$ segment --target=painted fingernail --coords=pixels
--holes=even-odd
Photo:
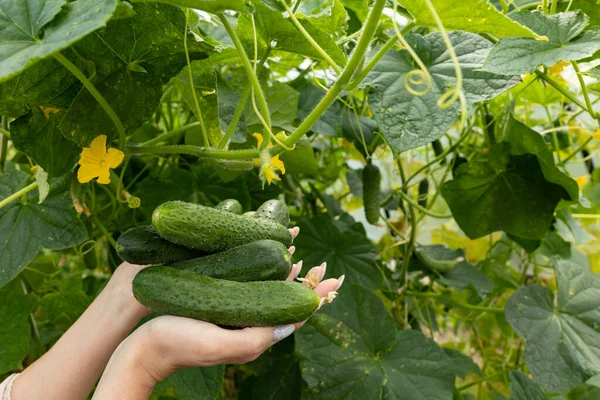
[[[289,325],[280,326],[274,329],[273,338],[274,342],[278,342],[284,339],[289,336],[293,333],[295,329],[294,325],[291,324]]]
[[[324,277],[326,272],[327,266],[326,262],[323,262],[320,266],[321,270],[321,274],[320,277],[319,282],[323,280]]]
[[[293,255],[296,249],[296,247],[294,246],[290,246],[288,250],[291,255]]]
[[[297,270],[295,275],[294,278],[295,280],[298,277],[302,269],[303,262],[301,259],[296,265]]]
[[[345,278],[345,275],[343,275],[338,278],[338,283],[336,287],[335,291],[338,291],[344,282]]]
[[[290,234],[291,232],[292,239],[294,239],[298,236],[299,232],[299,227],[294,227],[290,229]]]

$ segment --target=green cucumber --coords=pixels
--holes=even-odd
[[[256,212],[254,211],[250,211],[243,213],[242,216],[247,217],[252,217],[254,216]]]
[[[379,221],[380,201],[380,192],[381,174],[379,168],[375,165],[369,163],[364,168],[362,173],[363,189],[363,198],[365,215],[367,220],[370,224],[375,224]]]
[[[243,208],[241,204],[238,200],[234,199],[226,199],[217,204],[217,205],[213,208],[231,212],[235,214],[241,215],[243,211]]]
[[[237,282],[212,278],[192,272],[163,266],[153,266],[140,271],[133,280],[133,294],[140,303],[152,310],[168,314],[197,319],[216,324],[234,327],[285,325],[302,321],[311,316],[319,306],[320,300],[318,295],[302,284],[291,281]]]
[[[152,220],[153,226],[162,237],[174,243],[212,253],[223,251],[235,247],[258,240],[269,239],[276,240],[287,246],[291,246],[292,238],[288,229],[271,220],[259,218],[249,218],[209,207],[178,201],[170,201],[158,206],[153,213]]]
[[[117,240],[116,249],[118,256],[123,260],[133,264],[145,265],[150,264],[167,264],[199,257],[207,254],[207,253],[172,243],[162,238],[151,225],[146,225],[132,228],[124,232]]]
[[[276,241],[270,240],[262,240],[242,245],[222,252],[195,259],[188,260],[173,264],[170,267],[183,269],[215,278],[237,281],[241,282],[248,281],[285,280],[291,271],[292,263],[292,258],[286,246]]]
[[[283,201],[279,200],[269,200],[265,202],[258,208],[253,216],[254,217],[270,219],[288,228],[290,222],[289,211],[287,205]]]

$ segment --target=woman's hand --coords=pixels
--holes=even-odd
[[[88,308],[50,350],[21,373],[14,382],[12,393],[12,400],[36,399],[79,400],[86,399],[116,348],[131,332],[144,316],[151,312],[136,301],[132,293],[132,281],[138,271],[145,267],[123,263],[117,269],[104,289]]]
[[[176,370],[181,368],[225,364],[239,364],[249,362],[255,359],[273,344],[292,334],[302,323],[272,328],[262,327],[247,328],[239,330],[228,330],[206,322],[176,316],[161,316],[143,325],[118,347],[111,359],[94,395],[94,399],[108,399],[121,398],[131,400],[146,400],[150,395],[156,383],[164,379]],[[339,288],[343,282],[343,277],[321,281],[327,267],[323,264],[310,270],[304,284],[312,287],[319,296],[324,298]],[[288,279],[293,280],[300,271],[301,263],[295,265]]]

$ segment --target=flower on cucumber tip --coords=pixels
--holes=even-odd
[[[284,163],[280,160],[278,155],[271,157],[266,148],[261,153],[261,157],[254,159],[254,164],[260,168],[259,175],[264,184],[266,182],[270,184],[275,181],[279,181],[280,179],[278,171],[285,175],[285,168]],[[264,140],[263,136],[259,133],[254,133],[253,136],[257,141],[257,146],[260,150]],[[268,147],[272,146],[270,143]]]
[[[90,147],[82,149],[81,156],[79,162],[80,167],[77,176],[79,182],[84,183],[88,182],[94,178],[98,178],[97,182],[101,184],[110,184],[110,170],[119,166],[123,160],[124,156],[123,152],[117,149],[112,148],[106,149],[106,145],[107,135],[99,135],[91,142]]]

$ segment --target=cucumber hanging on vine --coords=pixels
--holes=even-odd
[[[379,221],[380,198],[380,194],[381,174],[378,167],[369,162],[364,168],[362,173],[363,191],[363,198],[365,214],[367,221],[371,224],[375,224]]]

